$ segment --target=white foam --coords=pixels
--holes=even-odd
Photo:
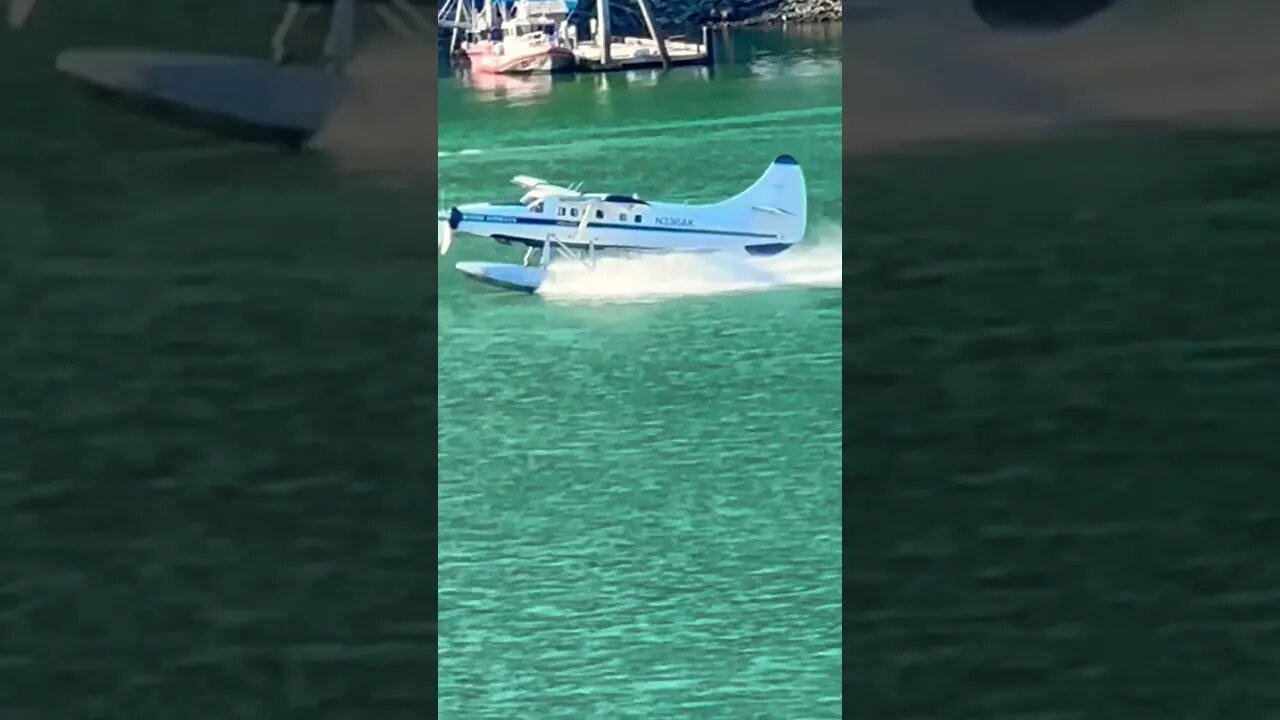
[[[571,261],[554,264],[538,293],[549,300],[575,301],[649,302],[679,297],[704,296],[735,292],[760,291],[790,287],[815,287],[838,288],[842,287],[842,235],[839,226],[819,233],[816,238],[778,256],[763,258],[755,258],[736,253],[700,255],[681,254],[659,255],[629,259],[601,258],[593,272]]]

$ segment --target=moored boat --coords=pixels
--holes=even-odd
[[[568,18],[576,5],[565,0],[517,0],[509,5],[489,2],[470,24],[467,36],[460,44],[459,51],[465,55],[473,72],[481,74],[537,74],[567,71],[574,68],[578,59],[570,47]]]

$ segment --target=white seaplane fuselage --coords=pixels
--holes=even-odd
[[[735,252],[753,255],[773,255],[786,251],[803,239],[807,220],[806,188],[802,170],[792,157],[783,155],[748,189],[722,202],[700,205],[653,202],[630,196],[582,193],[525,176],[517,176],[513,181],[527,191],[519,203],[480,203],[455,206],[441,216],[441,254],[447,252],[455,232],[490,238],[500,243],[528,246],[523,265],[492,263],[458,263],[457,269],[473,279],[511,289],[533,292],[542,284],[553,258],[572,258],[591,265],[597,255],[648,253],[706,253]],[[539,249],[541,253],[536,266],[529,261]]]

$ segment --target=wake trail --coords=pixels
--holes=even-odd
[[[842,288],[842,229],[836,226],[818,233],[816,238],[775,257],[755,258],[738,254],[720,253],[703,255],[675,254],[635,258],[603,258],[597,261],[594,272],[573,263],[563,263],[552,268],[538,293],[546,299],[556,301],[654,302],[659,300],[800,287]]]
[[[445,149],[438,151],[438,157],[450,157],[466,154],[539,151],[562,148],[566,140],[572,140],[576,146],[586,143],[615,143],[633,140],[639,143],[653,142],[653,133],[718,128],[756,129],[765,128],[782,123],[793,123],[798,120],[825,120],[831,127],[838,127],[842,111],[841,107],[822,107],[797,110],[790,110],[731,117],[709,118],[671,122],[644,123],[609,129],[603,128],[577,127],[571,130],[540,130],[536,132],[509,132],[506,137],[507,142],[496,146],[479,149],[469,139],[463,140],[463,145],[472,145],[468,150],[460,151]]]
[[[779,138],[806,137],[811,143],[816,139],[829,140],[834,147],[840,143],[840,126],[836,124],[824,125],[799,125],[786,128],[745,128],[717,133],[719,143],[737,142],[744,143],[769,143]],[[672,135],[665,136],[600,138],[574,141],[573,145],[575,153],[581,154],[626,151],[637,149],[651,151],[661,148],[684,147],[690,144],[689,138]],[[477,162],[510,162],[516,160],[545,157],[547,153],[562,151],[565,144],[543,144],[523,146],[509,146],[459,151],[438,151],[438,159],[460,159],[464,156],[474,156],[468,159]]]

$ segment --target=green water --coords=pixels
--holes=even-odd
[[[432,220],[420,200],[435,184],[426,173],[395,189],[378,177],[342,175],[323,154],[297,155],[227,143],[113,112],[55,77],[52,56],[67,45],[150,45],[265,53],[272,8],[258,2],[260,13],[181,8],[147,15],[42,2],[27,32],[0,31],[0,478],[0,718],[26,720],[218,718],[422,718],[434,701],[435,509],[432,450],[435,344],[432,338],[434,249],[422,237]]]
[[[855,158],[842,181],[850,197],[841,293],[822,287],[722,295],[724,277],[659,265],[615,288],[571,286],[556,299],[518,298],[464,284],[426,241],[435,171],[351,174],[324,152],[300,157],[217,142],[104,110],[56,80],[47,65],[63,45],[140,43],[262,53],[273,9],[258,2],[232,13],[203,4],[129,21],[118,11],[44,2],[28,33],[0,36],[0,336],[0,716],[7,718],[424,718],[438,689],[441,717],[834,717],[842,662],[849,715],[871,718],[1268,718],[1280,707],[1276,574],[1280,291],[1280,144],[1274,135],[1132,133],[1103,138]],[[516,191],[505,179],[520,170],[569,181],[619,177],[643,195],[709,197],[751,181],[775,152],[794,152],[809,172],[818,216],[842,229],[832,154],[815,147],[838,95],[818,77],[788,76],[781,94],[729,74],[727,81],[767,109],[657,104],[642,86],[606,94],[560,83],[598,127],[586,136],[587,163],[568,154],[570,129],[535,100],[510,110],[546,118],[543,132],[513,140],[456,126],[467,101],[455,94],[444,151],[506,148],[518,170],[479,154],[442,157],[439,204]],[[667,148],[656,177],[597,161],[614,149],[636,163],[626,131],[601,119],[627,97],[644,118],[634,148]],[[439,495],[431,496],[432,364],[440,360]],[[450,257],[511,258],[502,248],[472,245]],[[466,109],[500,130],[500,100]],[[663,135],[684,113],[701,121],[683,140]],[[655,282],[686,293],[656,302],[639,291]],[[440,355],[429,339],[437,271]],[[441,633],[438,688],[433,648],[437,598]],[[839,460],[842,419],[849,463]]]
[[[675,262],[621,266],[604,282],[564,284],[553,297],[527,297],[483,289],[441,262],[439,314],[439,682],[441,718],[717,717],[828,718],[840,717],[841,555],[840,61],[838,28],[734,36],[713,73],[693,69],[475,87],[464,79],[446,78],[440,90],[439,204],[519,198],[510,176],[521,174],[657,199],[718,200],[745,189],[779,153],[794,154],[805,170],[812,200],[807,274],[827,274],[836,285],[733,293],[738,270]],[[459,236],[448,258],[518,260],[520,251]]]
[[[1280,138],[1264,134],[1176,134],[1148,128],[1106,137],[862,159],[846,175],[846,192],[857,199],[844,293],[867,301],[848,303],[845,344],[848,450],[846,589],[846,699],[871,717],[1204,718],[1274,717],[1280,702],[1277,686],[1280,580],[1273,557],[1280,538],[1280,496],[1275,485],[1280,417]]]

